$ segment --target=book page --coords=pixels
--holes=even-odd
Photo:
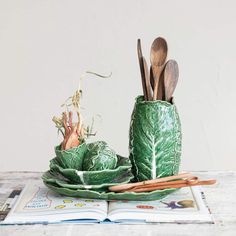
[[[100,219],[105,219],[107,215],[108,203],[103,200],[85,199],[63,196],[52,191],[45,186],[42,181],[34,181],[26,185],[20,196],[18,201],[10,213],[6,220],[15,220],[19,219],[20,221],[24,220],[28,221],[29,219],[33,220],[42,219],[49,221],[53,219],[59,220],[70,220],[83,218]]]
[[[116,220],[117,218],[124,219],[141,219],[145,220],[154,218],[158,216],[158,219],[164,219],[168,221],[168,217],[170,221],[177,218],[176,216],[180,216],[179,219],[181,219],[181,215],[191,216],[204,213],[210,214],[209,213],[205,206],[204,208],[203,202],[201,198],[201,194],[198,188],[194,187],[195,188],[186,187],[188,188],[183,188],[169,195],[161,200],[151,201],[113,201],[109,203],[109,209],[108,218],[112,220]],[[186,219],[188,217],[182,217],[182,219]],[[175,218],[171,216],[175,215]]]
[[[71,211],[86,211],[90,209],[97,211],[107,212],[107,202],[103,200],[84,199],[78,198],[69,197],[58,194],[49,189],[41,181],[31,184],[27,185],[17,206],[14,212],[17,213],[27,213],[40,214],[40,212],[43,214],[54,213],[52,214]]]

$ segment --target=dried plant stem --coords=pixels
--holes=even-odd
[[[61,117],[53,117],[53,121],[58,129],[58,133],[60,132],[63,136],[63,141],[61,145],[62,150],[70,149],[79,145],[87,138],[90,136],[95,136],[96,134],[97,133],[93,133],[93,129],[94,119],[92,120],[92,124],[89,128],[89,125],[86,129],[83,123],[83,119],[81,113],[80,114],[81,104],[82,93],[81,86],[81,82],[85,77],[85,75],[82,75],[79,81],[79,87],[72,96],[71,96],[65,100],[65,102],[61,105],[65,110],[62,115]],[[99,74],[91,71],[87,71],[86,73],[94,75],[101,78],[107,78],[111,77],[112,73],[111,72],[109,76]],[[71,106],[76,113],[79,121],[73,124],[73,114],[70,108]]]

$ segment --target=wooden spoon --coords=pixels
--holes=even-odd
[[[168,49],[166,40],[164,38],[158,37],[153,42],[151,48],[150,59],[152,67],[154,77],[155,81],[154,87],[153,100],[155,100],[157,99],[158,91],[159,79],[162,71],[164,67],[165,62],[167,57],[167,53]]]
[[[166,64],[164,72],[164,80],[165,96],[165,100],[169,102],[170,102],[177,84],[179,75],[179,71],[177,62],[174,60],[169,60]]]
[[[164,91],[164,75],[162,72],[159,79],[158,89],[157,96],[157,100],[165,100]],[[150,68],[150,81],[152,89],[152,93],[154,90],[154,84],[155,82],[152,69],[152,65]]]
[[[142,85],[144,97],[145,100],[148,100],[147,93],[145,78],[145,74],[144,70],[143,59],[141,45],[141,41],[142,40],[138,39],[137,44],[137,49],[139,62],[141,77],[142,81]]]

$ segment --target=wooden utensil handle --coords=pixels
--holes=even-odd
[[[165,63],[164,65],[158,66],[153,66],[153,73],[155,80],[153,95],[153,99],[154,101],[158,99],[162,99],[162,98],[164,94],[164,82],[165,81],[161,81],[161,77],[163,70],[165,66]],[[161,94],[158,93],[162,92],[161,93]],[[164,80],[164,78],[162,79]]]
[[[147,95],[147,99],[148,101],[152,100],[152,94],[150,81],[150,77],[148,69],[147,63],[143,55],[142,58],[142,59],[144,71],[145,80],[145,84]]]
[[[150,82],[152,89],[152,91],[154,91],[154,87],[155,81],[153,73],[152,66],[150,66]]]
[[[153,99],[154,101],[157,100],[158,90],[160,75],[163,69],[163,66],[160,66],[156,67],[158,66],[154,66],[152,67],[155,80],[154,86]]]

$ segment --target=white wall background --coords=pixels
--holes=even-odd
[[[128,128],[135,97],[141,93],[141,82],[136,51],[136,38],[142,38],[143,51],[148,61],[151,43],[155,37],[162,36],[167,39],[169,46],[169,58],[177,59],[180,69],[180,77],[175,98],[182,121],[183,139],[182,169],[195,170],[236,169],[236,147],[235,143],[236,127],[235,123],[236,119],[236,72],[236,2],[232,0],[200,0],[196,1],[182,0],[177,1],[165,0],[121,0],[117,1],[111,0],[80,1],[76,0],[0,0],[0,103],[1,107],[0,124],[0,171],[21,170],[46,170],[50,159],[54,156],[53,146],[61,141],[51,120],[52,116],[61,113],[60,105],[77,87],[80,77],[87,69],[106,74],[113,71],[112,79],[107,80],[97,79],[91,76],[83,82],[85,117],[100,114],[103,120],[97,123],[98,133],[96,139],[106,140],[119,154],[128,155]]]

